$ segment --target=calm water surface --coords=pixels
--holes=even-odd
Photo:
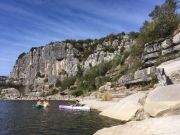
[[[120,124],[119,121],[117,121],[101,116],[99,116],[97,111],[84,112],[70,111],[62,111],[58,109],[58,105],[61,104],[67,104],[67,102],[57,101],[50,101],[51,107],[47,109],[33,109],[31,104],[35,104],[35,101],[0,101],[0,135],[91,135],[101,128],[115,125]]]

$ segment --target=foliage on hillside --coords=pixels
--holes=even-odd
[[[67,43],[68,43],[72,44],[74,48],[76,48],[79,52],[80,50],[81,55],[77,56],[80,61],[86,60],[90,54],[94,53],[94,52],[97,47],[98,44],[103,45],[103,41],[104,42],[110,41],[111,42],[117,39],[120,41],[122,40],[123,35],[125,35],[125,34],[123,31],[122,33],[116,34],[110,34],[105,37],[98,39],[93,39],[95,40],[90,39],[82,40],[66,40],[62,42]],[[103,51],[108,52],[114,52],[115,50],[116,49],[111,46],[103,46]]]
[[[113,81],[110,78],[110,77],[105,76],[107,72],[113,68],[115,68],[119,65],[123,65],[125,61],[125,60],[129,55],[129,51],[124,51],[123,53],[118,55],[112,60],[111,61],[102,63],[91,68],[90,70],[86,71],[84,75],[80,76],[79,77],[77,81],[77,88],[71,92],[76,96],[77,96],[81,93],[82,94],[87,92],[97,90],[100,86],[104,85],[106,82]]]
[[[179,22],[180,24],[180,17],[178,13],[177,14],[177,9],[179,8],[177,0],[166,0],[163,4],[159,6],[155,6],[154,10],[149,14],[149,17],[151,17],[151,20],[149,21],[145,21],[143,25],[140,29],[140,31],[139,42],[140,40],[142,44],[153,41],[160,38],[164,38],[169,36],[173,34],[174,30],[176,30],[178,27]]]

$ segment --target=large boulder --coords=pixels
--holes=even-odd
[[[5,98],[6,99],[16,99],[20,97],[20,93],[17,89],[13,88],[9,88],[7,89],[2,89],[1,92],[1,97]]]
[[[121,100],[113,106],[111,106],[100,113],[100,115],[106,116],[109,117],[123,121],[128,121],[134,119],[141,119],[139,114],[141,113],[142,115],[143,111],[143,107],[142,106],[139,102],[139,100],[144,98],[145,96],[145,94],[143,93],[136,93],[136,94],[129,96]],[[138,117],[140,118],[135,118]]]
[[[103,111],[110,107],[111,106],[117,105],[115,104],[118,102],[110,101],[106,102],[108,101],[103,101],[88,99],[91,97],[85,97],[84,100],[81,101],[81,104],[85,104],[90,107],[90,108],[100,110],[98,111]]]
[[[149,115],[154,117],[157,116],[165,114],[180,108],[180,84],[173,84],[175,85],[171,85],[160,87],[158,87],[154,90],[150,92],[146,99],[145,105],[144,106],[145,112],[149,114]]]
[[[114,126],[115,127],[105,128],[100,130],[95,133],[94,135],[179,135],[180,131],[179,124],[180,126],[180,115],[176,115],[178,116],[173,116],[150,119],[149,119],[142,121],[138,121],[130,122],[124,125]]]

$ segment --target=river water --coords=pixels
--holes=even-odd
[[[98,130],[104,127],[108,127],[120,124],[119,121],[118,121],[111,119],[98,115],[98,112],[94,110],[89,111],[91,112],[73,111],[63,111],[59,110],[58,105],[61,104],[68,104],[68,102],[58,101],[50,101],[51,106],[47,109],[33,109],[31,104],[35,104],[35,101],[2,101],[4,100],[0,101],[0,135],[92,135]]]

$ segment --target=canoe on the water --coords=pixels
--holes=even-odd
[[[46,108],[50,106],[49,103],[45,103],[43,104],[38,104],[40,105],[36,104],[33,104],[32,107],[35,108],[40,108],[38,109],[42,108]]]
[[[59,108],[62,109],[72,110],[76,110],[89,111],[90,109],[90,107],[86,106],[80,106],[66,105],[59,105]]]
[[[32,105],[32,108],[36,108],[41,109],[39,108],[44,108],[44,106],[43,105],[39,105],[36,104]]]

